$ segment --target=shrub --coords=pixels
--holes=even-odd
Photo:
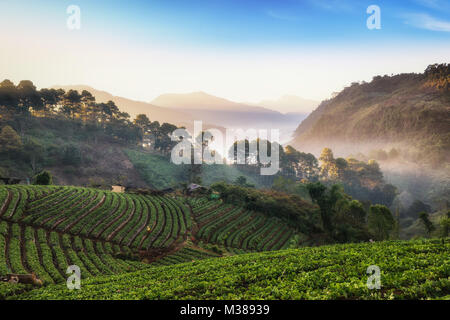
[[[34,178],[34,183],[32,184],[39,185],[51,185],[52,183],[52,175],[47,171],[42,171],[41,173],[37,174]]]

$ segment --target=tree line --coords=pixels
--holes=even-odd
[[[9,80],[5,80],[0,83],[0,120],[5,124],[10,124],[23,137],[27,122],[31,122],[33,118],[41,118],[72,121],[83,124],[83,129],[92,134],[100,132],[113,139],[131,144],[140,144],[145,140],[153,145],[156,150],[166,153],[170,150],[173,144],[169,135],[177,128],[174,124],[165,123],[161,124],[157,121],[151,122],[146,115],[140,114],[133,121],[128,113],[122,112],[113,101],[103,102],[97,102],[95,97],[88,91],[84,89],[81,93],[76,90],[51,89],[45,88],[38,90],[31,80],[22,80],[16,85]]]

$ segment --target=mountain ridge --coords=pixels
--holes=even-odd
[[[372,147],[400,145],[412,152],[411,157],[417,161],[436,164],[448,162],[450,146],[450,133],[448,123],[450,123],[450,69],[447,64],[430,66],[423,74],[410,73],[391,76],[376,76],[370,83],[352,83],[333,98],[322,102],[297,128],[291,143],[294,147],[317,154],[320,150],[318,146],[328,146],[339,154],[346,155]]]

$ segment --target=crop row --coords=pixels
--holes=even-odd
[[[212,204],[207,205],[202,202],[201,206],[202,210],[197,212],[195,218],[200,227],[196,237],[204,241],[218,244],[226,247],[233,252],[238,252],[231,249],[241,249],[245,251],[262,251],[277,250],[288,247],[289,239],[294,235],[294,231],[279,219],[275,218],[268,218],[262,214],[245,210],[241,208],[228,205],[219,205],[218,207],[216,202],[210,201]],[[207,208],[211,209],[209,212]]]
[[[448,297],[450,293],[449,262],[450,240],[433,240],[397,241],[336,245],[246,254],[216,259],[207,259],[200,262],[186,263],[152,268],[111,277],[104,277],[87,279],[83,290],[68,291],[63,285],[54,285],[24,293],[11,294],[13,299],[113,299],[223,299],[228,300],[239,299],[250,300],[267,299],[271,300],[288,299],[292,300],[305,299],[436,299]],[[380,268],[381,290],[370,289],[367,285],[369,275],[366,270],[374,264]]]
[[[75,236],[80,236],[95,240],[111,242],[130,247],[134,249],[164,248],[170,246],[184,237],[191,228],[190,209],[178,200],[168,197],[135,195],[114,193],[107,191],[75,187],[45,187],[16,185],[18,186],[0,186],[0,219],[10,222],[19,222],[27,226],[65,233]]]
[[[5,275],[11,273],[26,274],[33,273],[46,284],[64,282],[67,277],[66,270],[69,265],[76,265],[81,268],[81,278],[88,278],[93,276],[108,275],[125,272],[129,272],[148,267],[146,264],[115,257],[117,255],[128,255],[118,246],[113,246],[100,241],[96,241],[67,234],[61,234],[18,224],[1,221],[0,226],[0,275]]]

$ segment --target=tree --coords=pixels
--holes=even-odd
[[[18,96],[17,89],[13,82],[10,82],[12,81],[6,79],[0,83],[0,106],[1,106],[5,107],[7,112],[11,113],[15,113],[18,103]]]
[[[348,167],[348,165],[347,161],[343,158],[338,158],[335,160],[336,174],[336,178],[342,181],[346,180],[346,174]]]
[[[366,219],[366,212],[364,209],[363,205],[360,201],[356,200],[352,200],[349,204],[349,214],[352,218],[355,221],[360,224],[364,224]]]
[[[7,125],[2,128],[2,129],[0,133],[0,152],[6,153],[20,150],[22,147],[22,142],[20,137],[15,130],[11,127]]]
[[[294,176],[300,179],[310,179],[314,178],[317,174],[318,170],[318,162],[314,155],[297,151],[296,149],[289,145],[288,145],[280,156],[280,166],[284,175],[290,176]]]
[[[288,193],[292,193],[294,189],[295,185],[295,183],[292,179],[286,178],[282,176],[277,176],[274,180],[273,184],[272,185],[272,189],[278,191]]]
[[[81,96],[80,100],[82,104],[81,111],[82,116],[82,120],[85,122],[89,120],[92,122],[95,122],[97,117],[96,118],[95,109],[95,98],[89,91],[85,90],[83,90],[81,94]]]
[[[325,147],[322,151],[321,155],[319,158],[320,163],[321,161],[320,171],[320,175],[325,179],[334,180],[338,178],[338,168],[336,165],[333,154],[331,149]]]
[[[52,178],[51,174],[47,171],[42,171],[42,172],[35,176],[33,185],[34,184],[37,185],[51,185],[52,183]]]
[[[176,142],[171,140],[171,135],[177,128],[176,126],[168,123],[163,123],[159,128],[156,133],[156,135],[155,148],[160,150],[160,151],[164,153],[168,153],[176,144]]]
[[[81,113],[81,100],[82,96],[75,90],[69,90],[64,96],[64,105],[62,108],[62,113],[73,120],[77,114]]]
[[[237,177],[234,183],[235,184],[239,186],[252,188],[254,185],[247,182],[247,178],[246,177],[241,175],[242,176]]]
[[[330,235],[332,235],[332,228],[333,230],[332,221],[332,214],[333,216],[332,208],[334,204],[332,198],[328,192],[327,194],[327,187],[319,182],[314,183],[310,183],[306,185],[312,200],[319,206],[322,224],[326,232]]]
[[[151,122],[147,116],[148,115],[142,114],[138,114],[133,122],[134,124],[142,129],[143,134],[145,134],[149,129]]]
[[[56,107],[61,100],[65,93],[64,90],[60,89],[56,90],[57,89],[46,89],[44,88],[39,91],[39,94],[41,98],[43,106],[42,110],[44,114],[53,113]]]
[[[419,218],[422,222],[425,227],[426,231],[428,235],[428,237],[435,228],[432,222],[430,221],[428,213],[424,211],[423,211],[419,213]]]
[[[442,236],[444,237],[448,237],[450,228],[450,211],[447,211],[447,214],[442,217],[440,221],[440,224],[442,228]]]
[[[32,81],[26,80],[21,80],[17,87],[17,91],[19,99],[18,110],[19,114],[24,115],[28,115],[30,107],[36,111],[41,111],[43,108],[43,104],[39,93],[34,85]]]
[[[384,240],[389,238],[391,232],[395,226],[395,221],[393,216],[390,210],[386,206],[382,205],[372,205],[369,210],[368,223],[368,227],[370,232],[374,235],[377,240]]]

